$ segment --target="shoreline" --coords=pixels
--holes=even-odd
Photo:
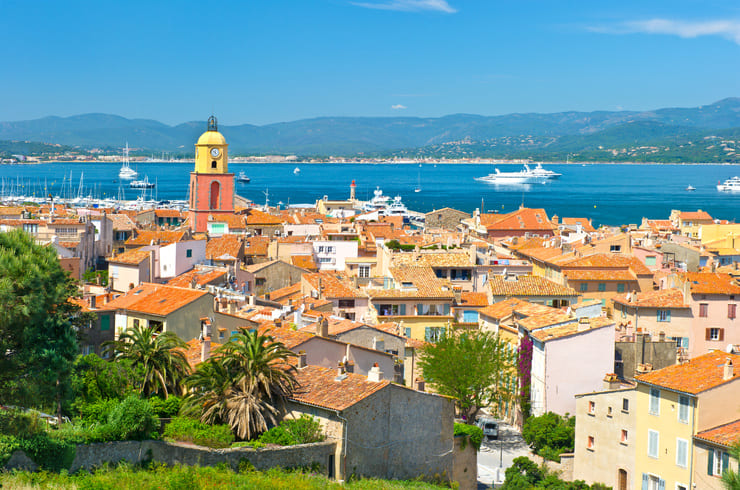
[[[305,162],[285,161],[263,162],[238,162],[230,161],[229,164],[236,165],[323,165],[327,164],[346,165],[403,165],[418,166],[441,165],[501,165],[522,166],[526,163],[520,162],[479,162],[457,161],[417,162],[395,162],[391,161],[369,162],[352,162],[342,161]],[[525,164],[530,165],[539,163],[543,165],[585,166],[594,165],[694,165],[701,166],[705,165],[720,166],[740,166],[740,163],[688,162],[611,162],[607,161],[593,162],[555,162],[533,161]],[[121,161],[76,160],[52,160],[48,161],[5,163],[0,163],[0,168],[8,166],[27,166],[49,164],[92,164],[117,165],[123,163]],[[194,164],[194,159],[168,162],[130,162],[135,165],[168,164]]]

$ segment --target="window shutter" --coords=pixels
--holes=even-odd
[[[729,455],[727,452],[723,452],[722,455],[722,466],[721,468],[723,473],[727,470],[729,469]]]
[[[657,310],[656,313],[656,321],[659,322],[661,321],[661,310]]]
[[[422,315],[423,313],[422,314],[423,309],[423,305],[420,303],[416,305],[417,309],[417,315]]]
[[[441,340],[445,335],[445,327],[442,327],[440,330],[440,335],[438,340]]]
[[[642,485],[641,489],[644,490],[648,490],[649,480],[648,474],[644,473],[642,475]]]
[[[667,310],[666,313],[666,321],[669,322],[671,321],[671,310]]]
[[[713,475],[714,463],[714,450],[712,449],[708,449],[708,459],[707,474],[711,476]]]
[[[682,337],[681,342],[681,346],[686,349],[690,348],[689,347],[689,338],[687,337]]]
[[[405,334],[407,338],[411,338],[411,329],[410,327],[406,327],[405,330]]]
[[[431,331],[431,327],[427,327],[429,326],[425,327],[425,341],[429,342],[430,341]]]
[[[658,490],[665,490],[665,480],[661,479],[659,481]]]
[[[724,339],[724,328],[720,328],[719,331],[719,341],[723,341]]]
[[[709,341],[711,338],[711,329],[707,328],[706,330],[705,328],[705,340]]]
[[[406,304],[400,304],[399,307],[399,314],[402,315],[406,315]]]
[[[445,304],[444,306],[443,304],[443,313],[446,317],[447,316],[450,314],[450,306],[449,304]]]

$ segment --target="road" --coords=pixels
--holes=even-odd
[[[532,458],[527,445],[522,438],[520,433],[513,427],[506,424],[499,423],[499,439],[488,442],[484,441],[478,454],[478,489],[491,488],[494,482],[502,483],[504,478],[504,473],[506,469],[512,465],[513,459],[520,456],[527,456]],[[496,475],[500,475],[498,479]]]

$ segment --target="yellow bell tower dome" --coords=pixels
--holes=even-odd
[[[212,116],[208,119],[207,131],[202,134],[195,145],[195,173],[216,173],[223,174],[228,173],[228,145],[224,137],[218,130],[216,117]]]
[[[202,134],[195,145],[195,169],[190,175],[189,204],[189,215],[191,230],[198,232],[223,233],[223,223],[216,227],[211,221],[218,221],[219,217],[234,215],[234,174],[228,172],[228,145],[222,134],[218,132],[216,117],[212,116],[208,120],[207,131]]]

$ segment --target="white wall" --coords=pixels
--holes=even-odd
[[[313,241],[313,251],[316,263],[320,270],[345,270],[345,258],[357,258],[358,254],[358,242],[354,240],[348,241]],[[331,252],[327,251],[331,246]],[[329,259],[323,261],[321,259]]]
[[[192,240],[173,243],[159,248],[159,266],[158,273],[160,278],[171,278],[181,274],[193,268],[195,264],[205,262],[206,240]],[[192,250],[191,257],[187,257],[187,250]]]

